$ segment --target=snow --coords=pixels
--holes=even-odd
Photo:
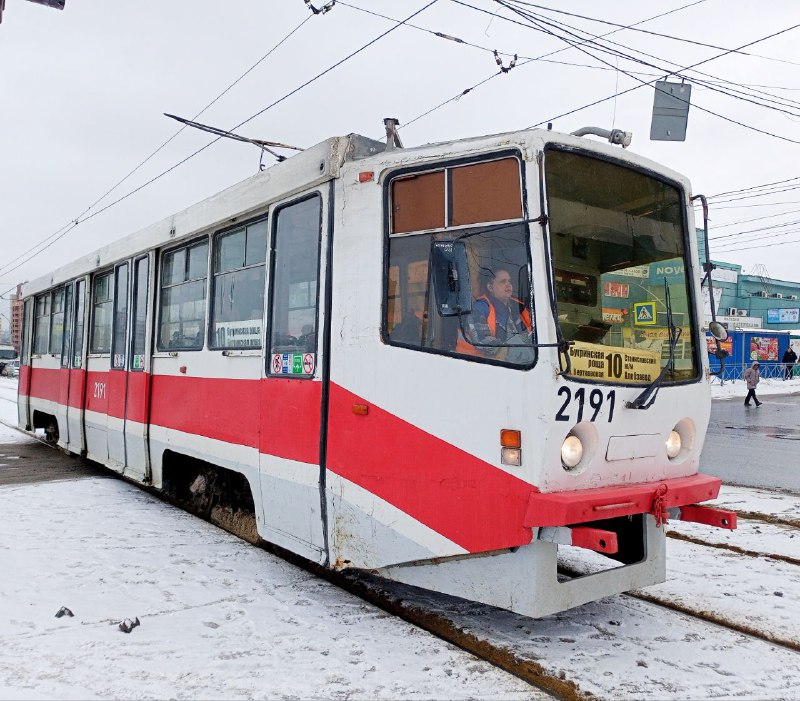
[[[88,478],[67,482],[51,482],[1,487],[0,534],[0,649],[0,699],[35,698],[428,698],[543,698],[542,694],[518,679],[350,595],[280,559],[246,543],[115,478]],[[127,635],[117,628],[120,620],[138,617],[142,624]],[[71,609],[75,617],[54,618],[61,605]]]
[[[447,698],[539,699],[546,695],[514,677],[272,555],[175,508],[109,473],[109,477],[85,476],[67,481],[0,485],[0,700],[52,698]],[[580,691],[600,698],[631,699],[769,698],[800,699],[800,654],[795,650],[621,594],[540,620],[383,581],[380,586],[406,603],[447,617],[455,626],[513,652],[517,658],[576,684]],[[746,630],[755,630],[791,644],[800,644],[800,567],[786,562],[668,539],[668,581],[643,593],[691,611],[707,611]],[[765,554],[800,559],[800,528],[741,518],[739,531],[731,532],[673,521],[668,527],[686,535]],[[715,506],[759,513],[794,523],[800,522],[800,495],[724,485]],[[12,385],[0,381],[0,420],[15,422]],[[31,439],[0,424],[0,444]],[[142,624],[126,634],[118,630],[119,621],[138,617]],[[591,554],[581,550],[572,556],[578,566],[591,567]],[[70,607],[75,617],[54,618],[61,606]]]
[[[759,397],[763,395],[787,395],[800,393],[800,376],[790,380],[762,378],[759,383],[756,392]],[[727,379],[722,386],[715,377],[711,384],[712,400],[727,400],[737,398],[743,400],[747,393],[746,383],[742,380],[731,381]]]

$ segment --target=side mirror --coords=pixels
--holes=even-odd
[[[462,241],[433,241],[430,254],[430,263],[436,306],[440,316],[458,316],[471,313],[472,309],[472,299],[469,267],[467,257],[466,244]]]
[[[712,321],[709,325],[709,331],[714,338],[719,341],[723,341],[728,338],[728,334],[727,330],[722,323],[716,321]]]

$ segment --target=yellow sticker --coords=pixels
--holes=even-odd
[[[633,383],[650,383],[657,377],[661,369],[661,353],[647,350],[620,348],[580,342],[576,342],[569,346],[570,365],[570,377],[603,381]]]
[[[634,304],[634,325],[656,325],[657,321],[656,310],[656,302],[642,302]]]

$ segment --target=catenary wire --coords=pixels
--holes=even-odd
[[[800,144],[800,141],[776,134],[745,123],[714,111],[694,103],[695,109],[702,111],[739,126],[774,138],[796,144]],[[619,92],[583,107],[544,121],[551,121],[592,105],[598,104],[641,87],[652,85],[654,81],[644,81],[620,68],[619,70],[641,84],[625,91]],[[610,66],[611,64],[593,54],[580,44],[546,29],[536,26],[535,20],[528,25],[538,31],[542,31],[557,38],[593,58]],[[800,27],[800,25],[794,25],[762,38],[744,45],[746,47]],[[683,68],[681,72],[685,71],[707,62],[721,57],[736,50],[726,50],[723,54],[706,59],[691,66]],[[505,4],[504,0],[496,0],[494,1],[515,13],[517,10]],[[459,4],[467,4],[457,0],[450,0]],[[545,122],[539,122],[536,126]]]
[[[371,46],[410,20],[438,2],[438,0],[431,0],[427,4],[398,23],[348,55],[281,97],[238,124],[232,127],[229,131],[234,131],[287,99]],[[88,221],[135,194],[179,167],[223,138],[219,136],[198,149],[133,190],[84,218],[76,220],[72,223],[71,227],[52,240],[34,254],[26,258],[16,265],[4,271],[6,273],[16,270],[37,255],[51,246],[75,228],[78,224]]]
[[[459,100],[466,95],[493,79],[503,74],[503,71],[498,71],[468,88],[421,113],[405,123],[403,127],[407,127],[440,109],[448,104]],[[706,2],[708,0],[695,0],[695,1],[641,20],[630,26],[636,26],[689,8]],[[517,64],[517,69],[536,61],[544,61],[546,58],[568,50],[568,47],[564,47],[521,62]],[[621,29],[616,29],[599,36],[605,37],[623,30]]]
[[[626,59],[635,63],[657,69],[661,67],[615,49],[609,48],[575,33],[583,31],[516,8],[509,4],[509,0],[495,0],[496,3],[527,20],[529,27],[572,45],[574,40],[558,34],[553,28],[571,35],[579,44],[573,47],[611,68],[615,66],[592,53],[586,47],[587,43],[597,51]],[[795,106],[775,99],[765,101],[763,98],[755,99],[750,95],[739,90],[718,87],[696,77],[691,80],[704,85],[707,89],[768,109],[795,117],[800,117],[800,113],[789,111],[775,104],[791,107]],[[784,140],[796,143],[800,142],[786,137],[762,130],[698,105],[695,101],[694,106],[698,109],[740,126]],[[643,81],[631,72],[619,69],[625,74],[637,81],[649,85],[654,81]],[[665,70],[666,75],[675,75],[679,73],[685,73],[688,68],[677,71]],[[660,60],[664,60],[642,51],[637,51],[643,55]],[[800,24],[782,30],[778,34],[796,29]],[[603,40],[632,51],[629,47],[607,40]],[[677,100],[688,102],[676,96],[672,96]],[[730,50],[726,53],[732,53],[736,50]],[[800,103],[795,103],[799,108]]]
[[[178,136],[187,127],[183,125],[173,134],[115,184],[67,224],[15,258],[0,267],[0,273],[20,259],[54,238],[53,243],[60,238],[59,234],[66,233],[76,226],[81,217],[90,211],[139,170]],[[309,15],[274,45],[252,65],[198,112],[192,119],[196,119],[204,113],[232,89],[298,31],[311,19],[313,15]],[[42,251],[37,250],[36,254]]]
[[[625,25],[594,17],[591,17],[533,3],[522,0],[509,0],[507,1],[517,5],[534,7],[538,9],[586,20],[606,25],[627,29],[636,32],[669,39],[676,41],[713,49],[718,50],[725,50],[725,47],[684,38],[635,27],[636,26]],[[735,53],[762,59],[796,66],[800,66],[800,63],[783,59],[734,50]]]

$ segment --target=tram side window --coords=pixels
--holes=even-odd
[[[319,253],[321,230],[321,199],[317,196],[282,208],[277,212],[274,236],[271,283],[272,312],[271,317],[269,371],[273,374],[296,376],[312,375],[316,364],[313,356],[317,347]]]
[[[149,258],[143,257],[134,262],[134,280],[133,301],[134,307],[132,311],[133,320],[130,369],[136,371],[144,370],[146,335],[147,306],[149,273]]]
[[[215,348],[260,348],[261,344],[264,309],[264,296],[267,223],[265,219],[238,230],[217,236],[214,247],[213,303],[212,310],[210,347]]]
[[[160,323],[158,341],[158,350],[202,350],[204,343],[206,300],[206,287],[208,271],[208,241],[204,240],[195,244],[165,253],[163,257],[160,304]]]
[[[115,369],[124,369],[126,360],[126,339],[128,304],[128,264],[124,263],[116,268],[115,277],[114,311],[113,318],[112,361],[111,367]]]
[[[34,331],[33,354],[38,355],[48,354],[49,348],[50,323],[51,307],[51,296],[48,292],[35,298],[35,310]]]
[[[419,349],[471,357],[528,368],[536,358],[527,225],[519,220],[523,215],[519,160],[513,157],[491,161],[446,167],[439,178],[402,177],[390,182],[392,213],[388,243],[389,253],[387,276],[385,331],[390,343]],[[437,308],[429,262],[433,241],[461,240],[467,249],[473,312],[460,316],[441,316]],[[442,212],[442,217],[411,215],[418,200],[423,204],[422,212]],[[433,226],[439,231],[419,231]]]
[[[93,302],[92,315],[91,338],[89,352],[95,354],[110,353],[111,345],[112,313],[112,301],[111,272],[94,277],[93,290]]]
[[[76,281],[75,306],[74,341],[72,355],[72,368],[80,368],[82,365],[82,360],[84,345],[85,311],[86,302],[85,287],[86,285],[85,280]]]
[[[52,308],[50,338],[50,349],[53,354],[60,353],[62,348],[64,329],[64,288],[52,292]]]
[[[73,320],[72,307],[72,300],[73,286],[71,283],[64,288],[64,302],[63,341],[61,347],[61,367],[69,367],[70,350],[72,341]]]

